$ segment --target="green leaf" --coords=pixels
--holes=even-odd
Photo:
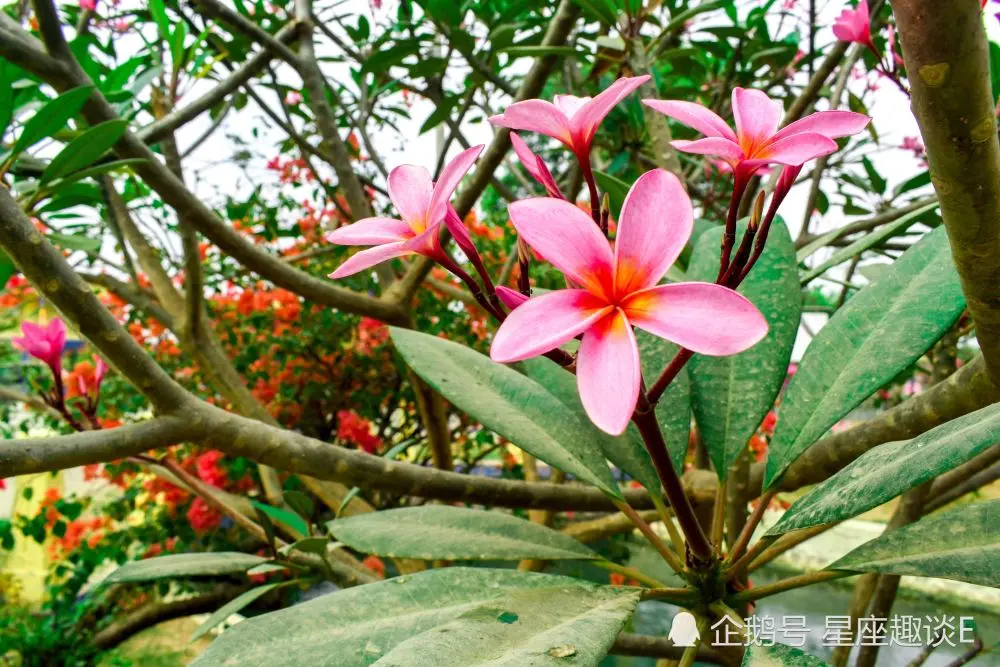
[[[613,497],[621,498],[621,494],[595,442],[588,438],[591,425],[583,423],[537,382],[462,345],[423,333],[392,327],[391,333],[395,346],[406,362],[421,378],[458,408],[478,420],[485,426],[543,461],[594,485]]]
[[[746,447],[749,440],[772,407],[786,377],[801,314],[801,302],[794,243],[785,224],[780,219],[773,222],[763,253],[738,291],[756,305],[768,321],[769,331],[764,339],[743,353],[721,357],[696,355],[688,365],[692,386],[692,406],[701,434],[720,479],[725,477],[731,464]],[[702,235],[697,244],[687,273],[690,280],[713,282],[718,272],[721,228]],[[737,238],[742,238],[747,222],[742,221],[737,228]]]
[[[25,124],[13,150],[14,155],[18,154],[45,138],[54,134],[65,126],[68,120],[77,114],[90,96],[93,86],[87,85],[72,89],[51,100],[30,119]]]
[[[873,190],[879,194],[884,194],[886,190],[887,184],[886,180],[878,173],[873,164],[867,157],[862,157],[862,164]]]
[[[597,665],[616,637],[638,598],[636,589],[601,587],[568,577],[506,570],[455,567],[432,570],[344,590],[285,609],[246,620],[225,631],[193,665],[207,667],[239,664],[263,667],[294,667],[327,664],[334,655],[337,667],[366,667],[373,664],[419,667],[432,661],[435,667],[471,667],[485,663],[523,665]],[[547,653],[557,647],[563,659]],[[526,649],[535,651],[530,658],[523,653]]]
[[[181,21],[177,23],[170,40],[171,59],[174,72],[179,72],[184,64],[185,52],[184,43],[188,34],[187,29],[187,24]]]
[[[111,573],[102,583],[107,584],[150,581],[165,578],[215,576],[242,573],[255,566],[267,562],[267,559],[255,555],[238,552],[211,552],[200,553],[174,554],[126,563]]]
[[[992,97],[994,104],[1000,99],[1000,45],[990,40],[989,45],[989,60]]]
[[[65,146],[50,163],[41,176],[39,183],[43,185],[56,179],[64,177],[90,165],[114,145],[127,129],[127,120],[111,120],[92,127]]]
[[[860,546],[832,564],[827,569],[941,578],[1000,588],[1000,532],[996,528],[1000,523],[1000,499],[968,505],[925,518],[916,523],[886,533]]]
[[[148,5],[151,14],[154,21],[158,27],[161,37],[166,38],[170,33],[170,27],[171,23],[166,14],[164,0],[149,0]]]
[[[110,172],[119,170],[137,164],[145,162],[145,158],[128,158],[126,159],[116,160],[100,164],[74,172],[53,182],[45,189],[50,192],[57,192],[66,185],[80,181],[87,178],[99,176]]]
[[[573,1],[594,18],[612,26],[616,25],[617,21],[617,9],[612,0],[575,0]]]
[[[287,582],[277,582],[256,587],[246,591],[221,607],[213,613],[202,623],[198,627],[192,635],[189,641],[193,642],[206,634],[232,615],[237,613],[267,593]]]
[[[18,271],[14,263],[8,254],[2,250],[0,250],[0,291],[2,291],[11,277]]]
[[[910,440],[888,443],[872,449],[797,500],[768,533],[776,535],[802,528],[840,521],[860,514],[884,503],[904,492],[964,463],[1000,441],[1000,404],[996,404],[945,423]]]
[[[798,649],[778,643],[769,646],[752,644],[748,646],[741,667],[827,667],[827,663]]]
[[[463,15],[461,8],[463,2],[454,0],[427,0],[427,12],[433,18],[450,26],[456,26],[461,22]]]
[[[779,409],[776,433],[770,444],[764,487],[772,486],[792,462],[841,418],[926,352],[958,318],[966,304],[952,260],[944,226],[929,233],[901,256],[883,276],[863,289],[843,306],[819,332],[806,351]]]
[[[300,515],[295,512],[275,507],[256,501],[251,501],[252,505],[265,514],[275,523],[283,525],[304,536],[309,536],[309,531],[308,524]]]
[[[428,505],[373,512],[335,520],[327,526],[336,539],[358,551],[389,557],[452,560],[593,559],[599,557],[594,552],[573,538],[544,526],[497,511],[488,511],[440,505]]]
[[[864,236],[832,254],[831,257],[803,275],[800,282],[803,286],[829,269],[846,261],[904,231],[909,227],[918,222],[920,217],[939,206],[936,201],[902,217],[898,220]]]
[[[536,381],[551,393],[583,422],[592,427],[592,440],[598,444],[606,459],[637,480],[647,489],[658,491],[660,487],[659,478],[637,432],[613,436],[602,431],[592,424],[587,417],[580,398],[575,376],[547,358],[538,357],[524,361],[521,365],[527,375]],[[635,430],[634,426],[630,425],[630,430]]]
[[[445,97],[435,108],[433,112],[429,115],[421,127],[418,133],[422,134],[432,129],[444,121],[461,99],[461,96],[455,95]]]

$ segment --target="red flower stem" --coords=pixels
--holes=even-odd
[[[728,211],[726,223],[721,250],[720,267],[716,283],[720,283],[730,265],[730,257],[735,241],[736,226],[740,204],[749,182],[749,175],[744,173],[743,169],[737,167],[734,172],[734,182],[733,191]]]
[[[655,406],[661,397],[663,393],[682,369],[687,362],[692,358],[694,352],[685,348],[680,348],[671,361],[647,393],[645,399],[650,405]]]
[[[505,319],[506,315],[499,303],[494,290],[492,299],[488,299],[477,282],[446,253],[442,253],[437,259],[440,264],[458,278],[467,286],[475,300],[489,314],[501,322]]]
[[[717,283],[735,289],[739,285],[744,274],[743,271],[751,252],[752,245],[755,234],[755,231],[752,226],[748,227],[738,248],[732,262],[724,275]]]
[[[775,217],[781,201],[776,198],[772,197],[768,212],[761,224],[754,246],[753,252],[742,271],[736,283],[737,286],[743,282],[759,258],[763,251],[769,232],[770,227]]]
[[[519,290],[522,295],[530,297],[531,292],[530,277],[529,273],[530,269],[530,251],[522,238],[518,236],[516,251],[518,255],[519,268],[518,285]]]
[[[577,156],[582,170],[583,176],[588,186],[589,192],[592,218],[597,225],[601,228],[601,222],[600,201],[597,187],[592,168],[589,152],[588,153]],[[602,231],[607,235],[607,229],[602,227]]]
[[[700,525],[678,475],[672,463],[652,404],[646,402],[640,393],[640,403],[633,415],[632,420],[636,425],[653,462],[667,499],[687,540],[689,560],[698,570],[700,565],[710,563],[713,557],[713,550]]]

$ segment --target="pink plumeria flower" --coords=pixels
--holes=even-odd
[[[60,379],[62,370],[61,359],[66,345],[66,327],[60,318],[54,318],[44,327],[28,322],[23,322],[21,326],[23,337],[13,338],[12,342],[19,348],[31,356],[44,362],[51,370],[55,378]]]
[[[512,132],[510,137],[514,150],[523,166],[536,181],[544,187],[549,196],[565,199],[554,178],[542,159],[532,152],[524,141],[516,133]]]
[[[494,116],[489,119],[492,124],[514,130],[534,131],[556,139],[569,147],[581,161],[588,158],[592,141],[600,124],[610,111],[630,94],[649,79],[648,75],[618,79],[607,89],[595,97],[578,97],[570,95],[556,95],[553,103],[536,99],[527,100],[509,105],[503,114]]]
[[[500,327],[491,346],[491,358],[506,364],[543,354],[582,334],[577,360],[578,388],[587,413],[598,428],[615,435],[624,431],[637,404],[641,381],[640,361],[633,325],[699,353],[713,355],[740,353],[763,338],[768,328],[766,320],[751,302],[727,287],[705,283],[657,284],[685,247],[693,228],[693,210],[679,179],[662,169],[644,173],[632,187],[623,204],[614,250],[588,215],[570,202],[553,198],[534,198],[513,203],[507,208],[515,228],[528,245],[563,272],[574,288],[554,291],[522,302],[507,289],[499,295],[515,307]]]
[[[81,10],[95,11],[97,7],[97,0],[78,0],[78,4]]]
[[[839,40],[861,44],[869,49],[878,56],[878,51],[872,39],[870,24],[870,14],[867,0],[860,0],[854,9],[845,8],[835,21],[833,27],[833,33]]]
[[[295,106],[299,104],[303,101],[303,97],[301,93],[297,91],[288,91],[284,99],[284,104],[287,106]]]
[[[833,139],[854,134],[862,130],[871,120],[867,115],[846,111],[827,111],[814,113],[778,130],[784,112],[780,101],[771,99],[761,91],[736,87],[732,94],[732,105],[736,128],[735,133],[720,116],[703,106],[686,101],[644,99],[643,104],[703,133],[707,137],[693,141],[675,140],[671,145],[683,152],[716,156],[729,163],[738,174],[745,177],[767,164],[800,165],[807,161],[837,151],[838,145]]]
[[[444,222],[463,248],[472,244],[468,232],[457,215],[451,215],[450,198],[461,180],[471,167],[483,149],[482,145],[463,151],[446,165],[436,183],[432,183],[430,173],[423,167],[408,165],[397,166],[388,176],[389,196],[402,219],[376,217],[366,218],[337,229],[328,236],[329,241],[343,245],[376,246],[355,254],[329,276],[335,279],[343,278],[392,258],[415,254],[420,254],[436,259],[443,257],[440,241],[440,225]]]

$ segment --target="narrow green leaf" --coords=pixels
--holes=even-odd
[[[95,253],[100,250],[102,243],[102,239],[98,238],[92,238],[80,235],[69,235],[51,232],[45,235],[51,243],[60,248]]]
[[[185,57],[185,52],[184,43],[188,35],[187,24],[182,21],[177,23],[170,40],[170,46],[173,72],[179,72],[183,66]]]
[[[392,327],[391,334],[396,348],[410,367],[425,381],[457,407],[500,435],[543,461],[594,485],[610,495],[621,499],[621,494],[596,443],[588,439],[589,425],[583,423],[537,382],[462,345],[423,333]]]
[[[938,207],[937,201],[903,216],[898,220],[866,235],[832,254],[831,257],[816,267],[806,272],[801,278],[801,284],[805,285],[831,268],[840,264],[852,258],[902,232],[919,221],[920,216]]]
[[[215,576],[242,573],[255,566],[267,562],[267,559],[255,555],[238,552],[210,552],[202,553],[174,554],[126,563],[111,573],[102,583],[107,584],[150,581],[165,578]]]
[[[111,172],[123,169],[147,161],[142,158],[130,158],[107,162],[74,172],[49,184],[45,190],[50,192],[57,193],[65,186],[80,181],[84,179],[99,176]]]
[[[536,665],[596,665],[617,635],[631,609],[627,603],[612,614],[607,611],[610,600],[634,601],[636,589],[600,587],[571,577],[493,569],[454,567],[432,570],[344,590],[239,623],[221,635],[194,663],[197,667],[252,665],[259,667],[292,667],[325,664],[335,655],[337,667],[364,667],[380,662],[385,665],[415,665],[409,661],[388,658],[399,647],[409,657],[405,642],[427,635],[421,642],[440,636],[444,641],[452,633],[463,633],[464,651],[479,650],[471,656],[472,661],[495,658],[494,664],[533,664],[518,660],[504,660],[506,653],[535,639],[526,634],[535,626],[546,650],[572,644],[580,657],[571,661],[538,655]],[[451,649],[427,653],[438,667],[456,664],[469,667],[480,662],[465,662],[467,654],[456,655],[457,663],[447,662]],[[577,619],[585,607],[598,608],[600,619],[593,623],[581,623]],[[481,624],[488,612],[496,626],[487,634]],[[558,634],[560,640],[545,635],[563,622],[568,626]],[[464,634],[478,630],[478,639]],[[558,604],[549,605],[544,602],[549,597]],[[539,591],[538,595],[523,596],[530,591]],[[582,602],[570,602],[573,595]],[[470,625],[456,625],[464,620]]]
[[[283,525],[304,536],[309,536],[309,531],[308,524],[300,515],[295,512],[275,507],[256,501],[251,501],[252,505],[265,514],[274,522]]]
[[[30,119],[25,124],[13,150],[13,154],[19,154],[39,141],[52,135],[63,128],[69,120],[79,112],[91,94],[93,86],[87,85],[72,89],[51,100]]]
[[[904,492],[964,463],[1000,441],[1000,404],[995,404],[943,424],[910,440],[884,444],[867,452],[838,473],[816,486],[791,506],[769,533],[775,535],[802,528],[834,522],[849,518],[881,505]]]
[[[611,0],[575,0],[573,1],[594,18],[612,26],[616,25],[617,21],[617,13],[616,8]]]
[[[827,569],[941,578],[1000,588],[1000,532],[996,528],[1000,523],[1000,499],[968,505],[922,519],[918,522],[886,533],[860,546],[832,564]]]
[[[769,646],[763,645],[750,645],[747,649],[741,667],[827,667],[827,663],[798,649],[778,643]]]
[[[880,278],[863,289],[843,306],[819,332],[806,351],[779,409],[776,433],[770,444],[765,483],[766,488],[772,486],[795,459],[840,419],[926,352],[958,318],[965,306],[958,276],[952,261],[946,232],[943,226],[929,233],[901,256]]]
[[[440,505],[428,505],[419,507],[400,508],[362,514],[329,522],[328,528],[337,539],[355,550],[387,557],[416,558],[426,560],[450,560],[595,559],[598,555],[573,538],[544,526],[497,511],[488,511]]]
[[[638,433],[628,433],[616,436],[605,433],[591,424],[582,405],[575,376],[547,358],[538,357],[524,361],[521,365],[527,375],[536,381],[556,397],[568,409],[572,410],[582,422],[591,425],[593,441],[598,443],[605,457],[616,466],[637,480],[649,490],[656,491],[660,490],[660,482],[654,467]],[[630,424],[630,432],[636,428]]]
[[[746,449],[749,440],[772,407],[786,377],[801,314],[801,297],[797,274],[794,243],[786,226],[781,220],[775,220],[760,258],[738,291],[756,305],[768,321],[769,331],[763,340],[742,354],[720,357],[696,355],[688,365],[692,386],[692,407],[703,441],[707,447],[718,475],[723,478],[738,455]],[[713,282],[718,272],[722,229],[716,229],[701,235],[687,272],[689,280]],[[741,238],[748,224],[744,221],[738,226],[737,238]]]
[[[248,606],[256,600],[286,582],[275,582],[256,587],[246,591],[221,607],[210,615],[193,633],[189,641],[194,642],[225,621],[230,616],[237,613],[244,608]]]
[[[148,6],[152,17],[158,28],[161,37],[165,38],[170,35],[170,27],[171,23],[166,13],[165,9],[164,0],[148,0]]]
[[[90,165],[114,145],[127,129],[127,120],[111,120],[92,127],[65,146],[62,150],[50,163],[41,176],[39,183],[43,185],[56,179],[64,177]]]

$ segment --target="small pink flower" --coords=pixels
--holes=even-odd
[[[536,99],[527,100],[509,105],[503,114],[494,116],[489,119],[492,124],[514,130],[534,131],[556,139],[569,147],[581,161],[589,154],[592,141],[601,122],[614,107],[651,77],[647,75],[618,79],[609,88],[593,98],[568,95],[556,95],[553,103]]]
[[[782,104],[758,90],[735,88],[732,94],[732,105],[736,128],[735,133],[721,117],[701,105],[684,101],[644,99],[643,104],[701,132],[708,136],[694,141],[676,140],[671,144],[680,151],[719,157],[727,162],[742,176],[754,173],[764,164],[800,165],[807,161],[837,151],[838,145],[833,139],[858,133],[872,120],[865,115],[847,111],[827,111],[815,113],[792,123],[782,129],[778,130],[783,114]]]
[[[473,247],[468,231],[457,215],[447,215],[452,210],[449,202],[452,194],[483,149],[481,145],[463,151],[445,167],[437,183],[432,183],[430,173],[422,167],[407,165],[396,167],[388,176],[389,196],[402,219],[375,217],[363,219],[335,230],[328,237],[330,242],[342,245],[372,245],[376,247],[356,253],[329,276],[334,279],[343,278],[392,258],[413,254],[420,254],[437,259],[442,256],[439,235],[442,221],[463,248]]]
[[[284,99],[284,104],[287,106],[294,106],[300,104],[303,100],[302,94],[297,91],[289,91],[286,95]]]
[[[904,62],[901,56],[896,49],[895,28],[891,23],[887,29],[887,48],[891,56],[896,67],[900,67],[904,65]]]
[[[550,171],[540,157],[533,153],[527,145],[516,133],[512,132],[510,137],[514,150],[523,166],[536,181],[544,187],[549,196],[565,199]]]
[[[845,8],[833,24],[833,31],[835,36],[842,41],[857,43],[868,48],[878,56],[878,52],[873,42],[870,25],[870,14],[867,0],[859,0],[856,9]]]
[[[534,198],[509,204],[508,213],[522,239],[563,273],[574,288],[558,290],[524,301],[506,289],[497,294],[510,306],[516,306],[497,331],[490,353],[495,362],[510,363],[543,354],[583,334],[577,360],[577,381],[583,405],[594,424],[608,433],[619,434],[626,428],[638,400],[641,381],[639,357],[633,325],[702,354],[725,355],[742,352],[767,334],[767,322],[753,304],[731,289],[711,283],[657,284],[686,245],[693,227],[693,211],[688,197],[676,176],[660,169],[644,173],[633,185],[624,202],[613,250],[591,218],[574,204],[555,198]]]
[[[95,11],[97,7],[97,0],[78,0],[78,4],[80,9],[90,11]]]
[[[23,322],[21,328],[24,336],[12,339],[13,343],[31,356],[43,361],[52,371],[54,377],[61,378],[61,358],[65,349],[66,337],[66,327],[60,318],[53,318],[45,328],[29,322]]]

